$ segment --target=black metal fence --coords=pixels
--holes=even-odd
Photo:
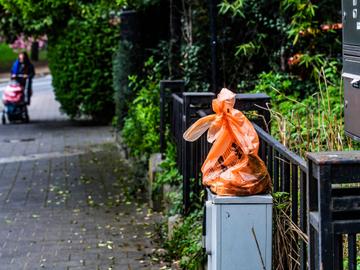
[[[340,270],[344,269],[355,270],[359,269],[360,265],[359,243],[360,223],[360,155],[359,151],[349,151],[345,152],[330,152],[312,153],[308,154],[308,167],[307,180],[308,192],[307,200],[309,209],[308,213],[309,239],[309,269],[329,269]]]
[[[306,179],[307,171],[307,164],[303,159],[288,149],[261,128],[255,124],[255,128],[259,136],[260,144],[259,154],[261,158],[266,164],[273,183],[273,192],[287,192],[290,196],[291,206],[291,210],[289,214],[293,223],[300,228],[303,233],[307,234],[307,203],[306,199],[307,191]],[[294,259],[294,261],[300,261],[300,267],[298,268],[294,266],[294,269],[306,270],[307,253],[306,244],[303,239],[298,239],[293,242],[292,254],[291,255]]]
[[[260,147],[259,154],[266,164],[273,183],[273,192],[285,192],[290,195],[291,209],[288,214],[293,222],[304,234],[308,236],[308,227],[323,228],[330,230],[329,234],[315,233],[310,238],[310,250],[303,239],[293,239],[292,247],[293,253],[288,255],[293,257],[299,264],[295,263],[292,269],[327,269],[343,269],[343,261],[347,262],[349,270],[355,270],[357,265],[357,256],[356,233],[360,232],[360,189],[353,188],[334,191],[330,188],[325,192],[317,192],[327,183],[331,183],[331,174],[323,175],[317,175],[321,169],[316,169],[316,180],[321,178],[318,183],[319,190],[310,191],[319,194],[312,202],[307,186],[313,187],[309,174],[314,170],[311,162],[309,166],[306,161],[288,149],[269,134],[270,113],[268,109],[271,99],[265,94],[237,94],[235,108],[245,112],[249,112],[260,140]],[[171,136],[177,147],[177,162],[178,168],[183,177],[183,205],[184,215],[190,212],[193,205],[199,202],[199,195],[202,189],[200,168],[206,157],[211,145],[207,142],[205,133],[197,142],[190,143],[183,140],[183,132],[198,119],[211,113],[210,104],[214,97],[214,93],[203,93],[183,92],[184,86],[182,81],[162,81],[161,86],[161,148],[163,153],[165,146],[165,129],[167,122],[170,126]],[[342,174],[344,184],[350,178],[353,182],[360,181],[360,152],[355,152],[351,158],[341,158],[347,152],[337,153],[337,158],[331,157],[335,163],[342,159],[341,168],[346,171],[346,168],[351,169],[352,176]],[[333,227],[335,216],[341,212],[347,219],[338,219],[337,224],[343,224],[342,229],[335,232]],[[318,209],[327,209],[322,205],[327,202],[329,209],[336,206],[341,208],[330,215],[328,211]],[[322,267],[327,258],[333,263],[333,267]],[[313,214],[307,210],[309,203],[315,209]],[[327,237],[331,240],[327,242],[328,248],[322,244]],[[308,264],[308,255],[311,259],[312,264]],[[310,213],[312,223],[307,219]],[[345,249],[347,257],[342,256]],[[347,238],[343,238],[343,234],[348,234]],[[326,157],[333,156],[329,152]],[[310,224],[323,224],[316,226]],[[325,166],[320,162],[319,166]],[[322,207],[314,207],[318,204]],[[323,249],[328,250],[324,254]],[[340,180],[335,183],[342,183]]]

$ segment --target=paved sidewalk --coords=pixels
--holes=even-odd
[[[138,173],[121,155],[114,143],[114,137],[109,126],[94,126],[87,122],[71,122],[58,112],[58,106],[51,92],[47,91],[34,96],[30,112],[32,124],[19,124],[0,126],[0,269],[9,270],[34,269],[62,269],[67,270],[96,269],[160,269],[161,266],[152,261],[151,254],[155,246],[151,240],[157,216],[151,213],[141,198],[145,196],[143,190],[137,190],[139,178]]]

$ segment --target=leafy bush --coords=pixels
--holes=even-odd
[[[68,22],[66,27],[58,37],[49,39],[49,46],[48,50],[49,64],[53,77],[53,84],[55,91],[56,98],[61,103],[61,109],[71,117],[86,115],[90,116],[96,120],[109,120],[113,114],[114,107],[113,100],[112,73],[111,75],[113,53],[118,41],[118,29],[109,23],[108,12],[96,5],[87,4],[82,6],[81,16],[71,18]]]
[[[148,75],[146,73],[153,72],[148,69],[146,70],[142,70],[144,61],[143,58],[146,53],[140,48],[139,44],[135,44],[132,42],[126,40],[122,40],[119,44],[113,59],[113,85],[115,92],[116,116],[114,124],[121,129],[123,126],[126,115],[127,116],[129,107],[136,96],[137,92],[141,87],[130,87],[129,75],[135,74],[139,77]],[[168,43],[161,40],[156,48],[149,51],[152,53],[153,70],[155,70],[159,77],[166,78],[168,63]]]
[[[204,74],[203,63],[201,54],[204,46],[197,44],[191,45],[186,45],[182,47],[182,59],[181,66],[183,70],[183,74],[186,88],[188,91],[195,92],[204,92],[209,91],[209,84],[207,81],[206,74]]]
[[[200,210],[194,211],[175,227],[171,239],[165,240],[164,246],[168,251],[168,260],[179,260],[182,269],[191,270],[196,270],[200,268],[204,261],[204,254],[202,248],[202,228],[203,212],[201,208]]]
[[[254,75],[272,70],[291,73],[299,76],[304,79],[314,80],[321,67],[328,59],[341,57],[341,28],[338,24],[341,20],[338,12],[341,8],[341,2],[322,0],[317,1],[297,0],[281,0],[277,1],[257,0],[220,0],[219,5],[224,22],[221,28],[221,60],[220,65],[224,75],[224,84],[234,87],[233,81],[239,82],[239,78],[245,81],[254,80]],[[244,26],[239,30],[238,25]]]
[[[115,92],[115,96],[116,114],[117,120],[116,127],[122,127],[124,119],[127,113],[129,105],[133,99],[133,94],[134,94],[129,86],[129,74],[137,74],[137,70],[138,64],[136,60],[138,58],[136,54],[137,50],[134,45],[130,42],[123,40],[119,44],[113,59],[113,85]]]
[[[161,170],[157,174],[155,179],[154,186],[155,189],[163,185],[168,184],[173,186],[178,185],[181,183],[182,178],[177,168],[176,157],[176,149],[175,145],[169,142],[167,145],[165,159],[160,163],[159,168]]]
[[[159,0],[116,0],[117,4],[125,8],[142,9],[155,4],[159,2]]]
[[[166,215],[171,216],[176,214],[180,214],[183,206],[182,195],[182,176],[179,171],[177,166],[176,159],[176,147],[172,142],[168,142],[166,150],[165,159],[159,164],[158,168],[159,170],[156,174],[155,180],[153,184],[153,193],[159,192],[164,185],[170,185],[171,191],[165,193],[163,198],[165,202],[168,207]]]
[[[135,75],[129,77],[130,82],[129,86],[132,93],[137,93],[136,97],[130,105],[129,111],[124,123],[124,126],[122,130],[122,136],[126,144],[130,149],[131,153],[136,157],[147,157],[152,153],[158,152],[160,140],[159,134],[160,112],[159,104],[160,100],[159,84],[161,77],[152,57],[151,56],[145,64],[146,73],[147,75],[145,79],[141,79]]]

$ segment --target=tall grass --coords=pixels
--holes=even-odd
[[[341,78],[336,84],[328,80],[322,68],[318,81],[318,91],[302,100],[297,100],[281,93],[281,91],[273,87],[272,90],[289,103],[288,110],[281,109],[276,100],[272,102],[273,108],[269,108],[272,118],[272,135],[278,139],[281,143],[304,158],[306,152],[333,151],[337,151],[352,150],[358,148],[359,144],[355,142],[344,134],[344,117],[343,112],[344,110],[343,83]]]

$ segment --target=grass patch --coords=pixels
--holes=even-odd
[[[10,62],[12,63],[17,57],[17,55],[13,50],[13,49],[9,47],[9,45],[4,43],[0,43],[0,61],[1,63]]]
[[[47,60],[47,50],[45,49],[41,49],[39,52],[39,62],[46,62]]]

